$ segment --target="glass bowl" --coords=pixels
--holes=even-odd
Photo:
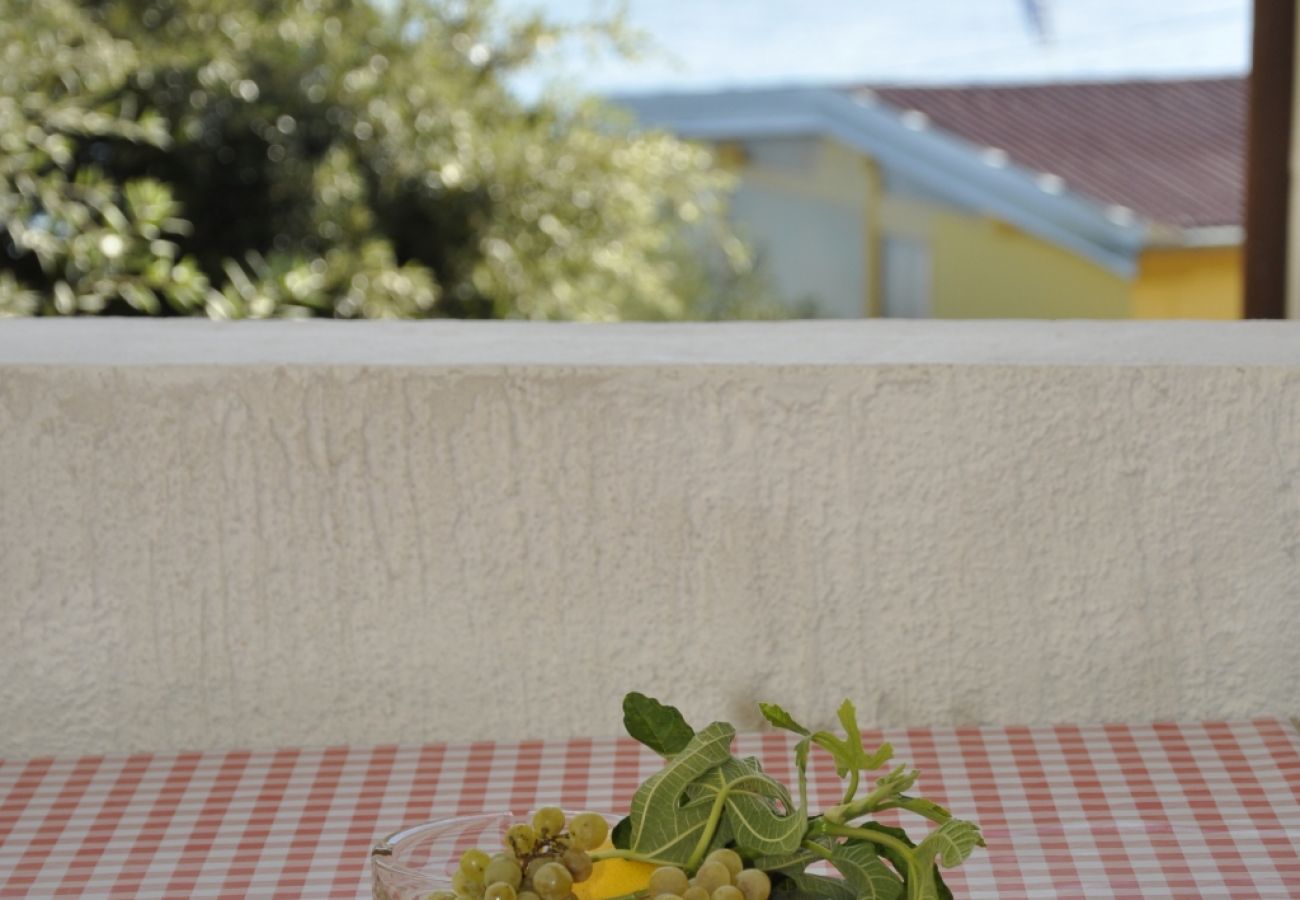
[[[533,810],[518,813],[506,811],[449,817],[412,826],[390,834],[377,843],[371,853],[374,900],[423,900],[433,891],[450,891],[452,875],[458,870],[460,857],[466,850],[477,847],[491,854],[498,851],[507,830],[513,824],[531,821]],[[611,828],[622,817],[600,812]],[[578,811],[565,810],[566,819],[572,818]]]

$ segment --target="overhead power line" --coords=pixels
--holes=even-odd
[[[1139,22],[1102,31],[1095,31],[1072,37],[1062,36],[1058,30],[1053,36],[1052,46],[1055,52],[1064,52],[1102,42],[1124,43],[1129,39],[1162,29],[1183,27],[1249,16],[1241,4],[1237,4],[1180,16],[1171,16]],[[891,67],[908,68],[947,64],[953,62],[964,62],[986,56],[1041,49],[1018,42],[994,47],[984,47],[958,53],[916,58],[893,63]]]
[[[1027,25],[1031,33],[1039,42],[1044,44],[1050,42],[1051,36],[1048,9],[1048,0],[1021,0],[1023,10]]]

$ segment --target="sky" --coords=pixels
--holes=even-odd
[[[1027,81],[1204,75],[1245,72],[1249,63],[1250,0],[795,0],[628,0],[629,23],[646,31],[659,49],[653,57],[636,64],[607,60],[597,63],[575,49],[560,51],[542,71],[522,78],[519,89],[528,94],[555,75],[576,88],[606,93],[847,82],[932,82]],[[591,0],[499,0],[506,10],[542,9],[559,21],[580,20],[611,6]],[[1031,26],[1025,9],[1037,2],[1048,34],[1041,40]]]

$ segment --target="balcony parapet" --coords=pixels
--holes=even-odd
[[[847,695],[871,724],[1083,721],[1295,715],[1300,653],[1300,323],[889,322],[602,326],[507,323],[227,323],[82,319],[0,323],[0,754],[617,733],[617,699],[628,688],[654,693],[701,717],[723,711],[740,723],[759,697],[810,710]]]

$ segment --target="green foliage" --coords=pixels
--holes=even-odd
[[[489,0],[55,0],[0,0],[0,314],[106,313],[374,317],[487,316],[596,320],[705,318],[779,315],[723,214],[730,181],[703,149],[662,134],[634,132],[629,122],[603,103],[552,95],[525,106],[507,90],[507,79],[549,45],[574,35],[537,17],[508,21]],[[629,35],[617,22],[579,30],[621,45]]]
[[[669,757],[685,748],[696,733],[678,710],[638,692],[630,692],[623,699],[624,725],[629,735],[664,757]]]
[[[717,819],[711,817],[712,801],[689,797],[688,790],[694,782],[730,758],[729,748],[735,733],[731,725],[715,722],[698,732],[685,747],[668,761],[664,768],[646,780],[635,793],[630,808],[630,849],[642,858],[691,867],[698,864],[699,848],[708,846]]]
[[[615,828],[614,848],[602,854],[695,868],[709,849],[730,845],[774,878],[774,898],[811,897],[828,900],[952,900],[935,864],[948,868],[961,864],[983,841],[976,824],[955,819],[939,805],[903,794],[917,781],[918,772],[901,765],[876,779],[873,789],[858,797],[859,774],[881,768],[893,755],[888,743],[869,753],[864,746],[853,703],[845,700],[837,714],[845,736],[805,728],[780,706],[760,703],[761,712],[770,723],[802,736],[795,749],[801,800],[796,810],[788,789],[763,772],[754,758],[738,759],[728,752],[735,729],[717,721],[696,734],[675,709],[638,693],[624,699],[625,719],[632,736],[652,746],[662,745],[665,733],[676,743],[685,730],[690,739],[667,759],[665,767],[642,784],[634,796],[629,816]],[[843,802],[814,817],[807,814],[806,771],[809,751],[814,744],[830,753],[841,777],[849,779]],[[903,831],[868,819],[872,814],[893,808],[910,810],[939,824],[918,845]],[[842,876],[834,880],[807,870],[810,864],[826,861]]]
[[[835,762],[837,774],[842,778],[847,776],[851,779],[846,791],[846,798],[856,791],[860,772],[877,770],[892,756],[893,748],[886,742],[869,755],[863,746],[860,731],[857,724],[855,706],[846,698],[836,714],[846,733],[844,739],[828,731],[812,732],[794,720],[790,714],[776,704],[759,703],[760,712],[768,722],[776,727],[796,733],[804,738],[797,750],[797,761],[802,787],[806,766],[808,742],[814,743],[830,753]]]
[[[867,841],[847,841],[833,846],[831,854],[831,862],[839,872],[858,900],[893,900],[901,894],[904,884],[881,859],[875,845]]]
[[[784,785],[763,773],[757,759],[731,757],[699,779],[689,792],[693,798],[710,800],[724,818],[730,839],[748,855],[790,853],[799,848],[807,825],[804,810],[796,810],[788,790]]]

